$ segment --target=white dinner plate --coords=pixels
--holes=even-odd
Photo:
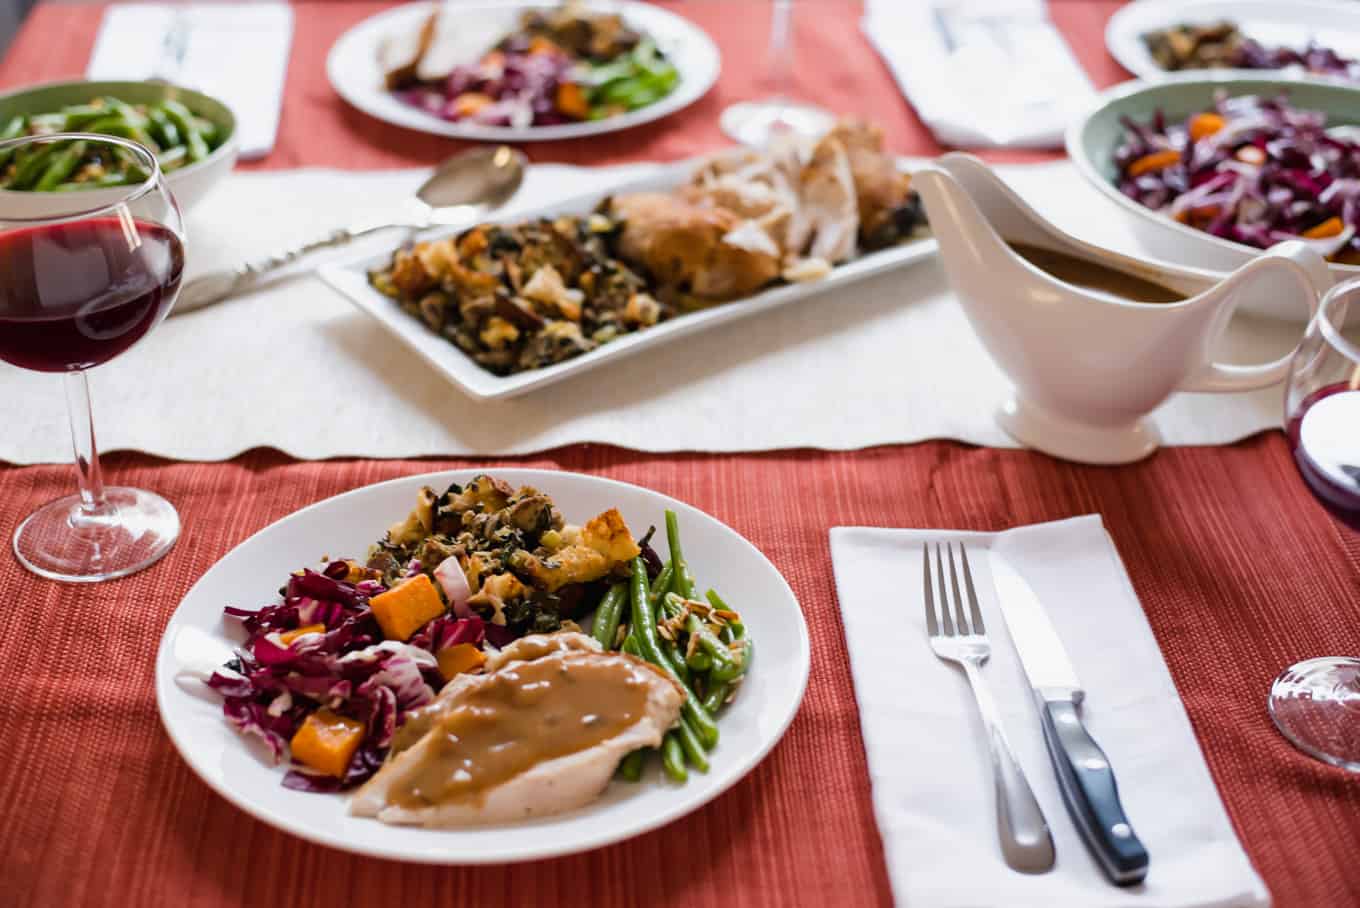
[[[1180,3],[1161,0],[1141,0],[1121,8],[1110,18],[1105,35],[1108,50],[1124,67],[1139,77],[1153,79],[1166,73],[1152,58],[1142,40],[1143,34],[1181,24],[1206,24],[1222,20],[1232,21],[1247,36],[1267,46],[1283,46],[1302,50],[1312,40],[1350,57],[1360,57],[1360,10],[1352,0],[1186,0]]]
[[[333,88],[354,107],[382,121],[426,133],[472,140],[515,142],[578,138],[626,129],[664,117],[698,101],[718,79],[721,58],[715,44],[703,30],[681,16],[644,2],[591,2],[591,8],[618,12],[629,26],[650,37],[677,69],[680,76],[673,92],[653,104],[602,120],[519,128],[448,121],[404,103],[386,89],[378,55],[380,44],[388,35],[417,30],[438,3],[416,2],[374,15],[350,29],[335,42],[327,58],[327,76]],[[491,10],[544,8],[552,2],[472,2],[459,4],[459,15],[475,16]]]
[[[491,399],[517,396],[700,330],[750,316],[817,295],[831,293],[851,283],[923,260],[937,251],[937,242],[926,234],[905,243],[864,255],[834,268],[827,277],[814,281],[777,286],[746,298],[684,314],[654,326],[622,336],[587,353],[547,367],[501,376],[488,372],[449,341],[438,335],[370,285],[367,274],[390,263],[392,251],[369,253],[320,267],[318,273],[321,278],[408,346],[440,374],[474,398]],[[510,222],[592,211],[604,196],[632,191],[666,190],[686,182],[696,162],[688,161],[662,167],[654,174],[587,195],[535,209],[521,209],[492,221]]]
[[[801,703],[809,671],[809,639],[798,601],[779,572],[749,541],[709,515],[656,492],[611,480],[567,472],[508,469],[487,471],[513,485],[531,485],[550,495],[569,522],[582,523],[610,507],[617,507],[636,534],[663,524],[666,507],[678,512],[686,556],[703,588],[716,588],[742,615],[756,648],[750,673],[719,722],[721,736],[707,775],[692,771],[686,785],[666,781],[655,758],[640,783],[612,782],[600,800],[570,813],[496,826],[446,831],[394,826],[348,815],[346,795],[297,792],[280,786],[287,767],[271,765],[261,745],[238,734],[223,718],[220,697],[203,683],[204,672],[226,660],[244,637],[236,622],[223,619],[224,605],[255,608],[278,600],[277,591],[292,571],[324,562],[323,555],[361,557],[390,524],[408,513],[424,484],[442,490],[454,481],[465,483],[480,471],[465,470],[410,476],[357,489],[307,507],[267,527],[233,549],[194,585],[169,621],[156,658],[156,689],[159,712],[171,739],[191,768],[214,790],[250,815],[301,838],[363,855],[415,862],[452,865],[523,861],[579,852],[626,839],[674,821],[712,800],[748,773],[781,738]]]

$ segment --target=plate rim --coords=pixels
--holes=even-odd
[[[611,7],[626,15],[630,10],[642,16],[671,22],[678,31],[688,31],[687,37],[708,64],[696,80],[688,80],[684,72],[675,90],[655,103],[601,120],[521,128],[461,123],[443,120],[410,107],[411,118],[400,117],[375,102],[379,95],[353,91],[341,76],[341,61],[352,49],[357,55],[362,38],[385,22],[396,22],[443,4],[441,0],[418,0],[377,12],[350,26],[333,42],[326,55],[325,70],[329,86],[346,104],[368,117],[396,127],[454,139],[495,142],[531,142],[579,139],[625,130],[667,117],[697,103],[716,85],[722,70],[721,52],[711,36],[696,23],[668,9],[631,0],[595,0],[596,5]],[[468,10],[500,8],[518,9],[542,6],[534,0],[481,0],[467,5]]]
[[[1197,20],[1196,7],[1232,5],[1234,10],[1249,10],[1280,22],[1289,22],[1291,12],[1301,9],[1313,10],[1320,15],[1327,11],[1339,11],[1353,14],[1355,10],[1348,0],[1290,0],[1289,4],[1281,4],[1272,0],[1190,0],[1177,4],[1168,3],[1163,0],[1136,0],[1117,9],[1108,22],[1104,31],[1104,41],[1107,51],[1124,69],[1140,79],[1155,80],[1176,74],[1157,67],[1139,40],[1142,29],[1160,22],[1192,22]],[[1216,70],[1221,72],[1244,72],[1259,73],[1280,72],[1268,70]],[[1210,72],[1214,70],[1183,70],[1182,72]],[[1360,40],[1360,26],[1353,30]],[[1344,23],[1347,19],[1343,16],[1336,21]],[[1348,30],[1343,26],[1337,30]]]
[[[506,468],[466,467],[397,476],[332,495],[291,512],[262,527],[224,553],[188,588],[165,624],[156,649],[153,680],[158,718],[178,755],[198,779],[235,808],[267,826],[312,843],[365,857],[436,866],[468,866],[515,863],[566,856],[595,850],[643,835],[686,817],[716,800],[750,775],[781,741],[803,706],[812,665],[810,634],[801,604],[785,576],[755,544],[725,522],[695,506],[643,485],[578,471],[511,466]],[[781,583],[796,616],[797,676],[796,693],[789,699],[771,732],[745,760],[745,766],[711,791],[663,810],[634,824],[609,827],[599,834],[558,847],[517,847],[503,854],[401,854],[361,846],[308,826],[287,826],[268,813],[257,811],[252,802],[199,768],[169,718],[166,697],[175,686],[174,673],[162,669],[173,662],[171,631],[189,599],[223,561],[271,530],[342,499],[373,493],[374,489],[481,472],[512,473],[527,480],[548,480],[565,475],[575,479],[643,492],[675,510],[695,512],[717,524],[768,566]],[[490,828],[502,829],[513,828],[513,824],[496,824]],[[444,830],[425,830],[436,835]]]

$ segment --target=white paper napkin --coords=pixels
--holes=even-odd
[[[896,900],[909,908],[1054,908],[1221,908],[1266,905],[1270,898],[1235,837],[1165,664],[1117,553],[1098,516],[1093,515],[990,534],[860,528],[832,528],[831,550],[873,787],[872,796]],[[1144,885],[1126,890],[1108,884],[1083,844],[1065,808],[1044,746],[1039,718],[995,597],[988,558],[1002,556],[1029,581],[1055,624],[1087,693],[1083,718],[1114,766],[1126,811],[1152,858]],[[991,684],[1007,734],[1048,819],[1057,850],[1057,866],[1048,874],[1029,876],[1008,870],[999,853],[989,760],[982,728],[961,669],[936,658],[927,645],[921,589],[921,545],[924,540],[966,540],[993,654],[983,670]]]
[[[86,72],[89,79],[160,79],[204,92],[224,101],[237,116],[241,157],[249,159],[267,154],[274,144],[280,112],[292,33],[292,11],[286,3],[217,3],[192,5],[114,4],[108,7]]]
[[[1093,87],[1059,32],[1047,17],[1042,0],[869,0],[861,26],[865,35],[886,61],[900,87],[928,127],[942,144],[961,147],[1055,147],[1061,145],[1064,127],[1093,97]]]

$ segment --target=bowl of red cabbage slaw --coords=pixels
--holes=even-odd
[[[1174,74],[1161,81],[1128,83],[1105,92],[1095,109],[1068,129],[1067,150],[1077,168],[1098,191],[1128,214],[1140,245],[1153,257],[1212,270],[1231,271],[1278,242],[1304,240],[1327,258],[1335,277],[1360,276],[1360,87],[1334,79],[1267,77],[1238,72]],[[1263,299],[1250,307],[1259,314],[1294,319],[1305,315]]]

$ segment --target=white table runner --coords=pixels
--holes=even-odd
[[[474,402],[446,383],[311,274],[203,311],[169,319],[136,349],[91,373],[102,450],[132,449],[185,460],[224,460],[252,447],[271,446],[300,458],[520,454],[585,441],[650,451],[748,451],[803,447],[839,450],[944,437],[989,446],[1015,446],[992,422],[992,412],[1007,384],[976,340],[934,260],[835,293],[734,323],[506,402]],[[307,170],[233,174],[189,218],[189,275],[324,234],[337,226],[394,211],[422,180],[422,172],[347,173]],[[0,460],[19,463],[63,462],[71,457],[62,387],[57,377],[0,365],[0,421],[19,430],[0,434]],[[1281,391],[1274,388],[1240,395],[1177,394],[1154,415],[1167,444],[1225,444],[1280,424]],[[1065,163],[1000,168],[1004,177],[1060,224],[1106,245],[1138,251],[1116,213]],[[514,207],[570,197],[640,174],[647,164],[602,170],[552,165],[534,167]],[[1231,326],[1220,358],[1249,363],[1273,358],[1291,347],[1300,327],[1239,316]]]

